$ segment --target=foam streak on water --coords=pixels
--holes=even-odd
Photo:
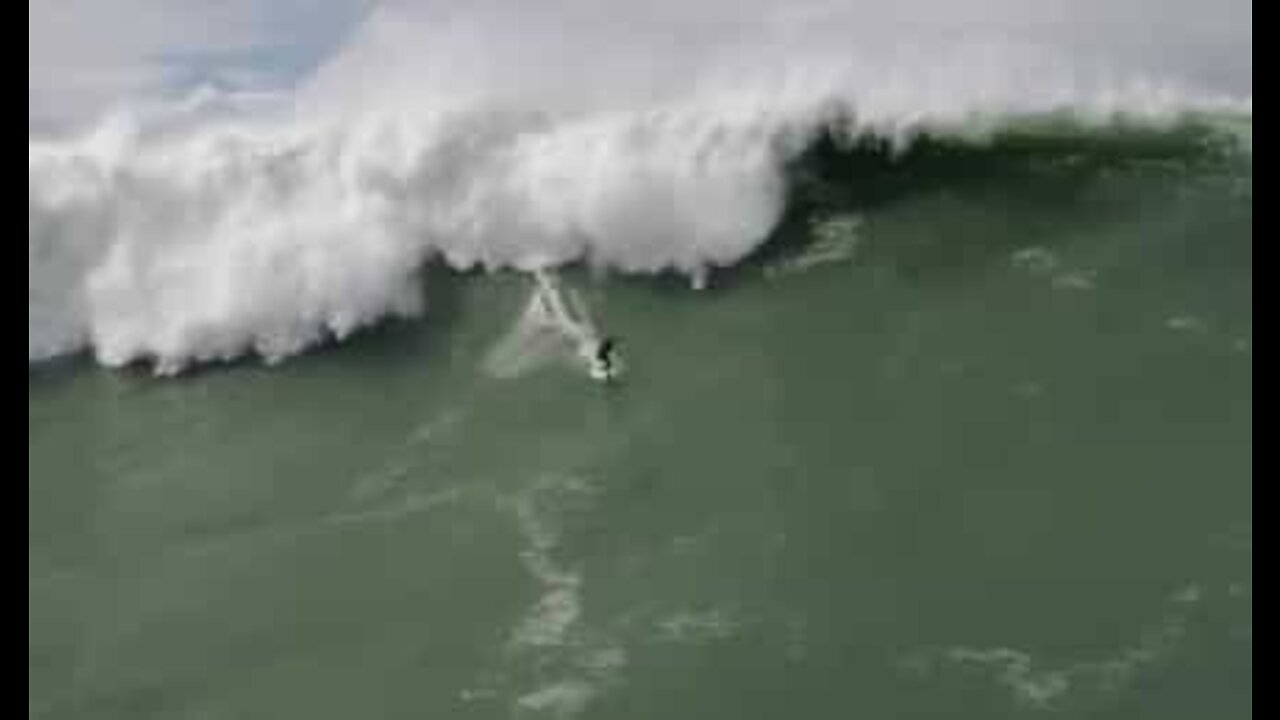
[[[1094,661],[1084,661],[1057,667],[1047,667],[1028,652],[1014,648],[957,646],[914,654],[904,665],[918,673],[974,673],[1007,690],[1017,705],[1038,710],[1060,710],[1067,706],[1086,707],[1129,686],[1140,672],[1165,660],[1176,651],[1197,607],[1204,600],[1205,592],[1199,585],[1189,584],[1171,594],[1159,619],[1142,630],[1136,643],[1120,650],[1113,656]]]
[[[612,642],[608,636],[593,631],[584,621],[583,574],[555,558],[561,542],[561,521],[572,509],[588,500],[594,489],[588,482],[574,478],[549,477],[534,484],[515,500],[514,507],[518,527],[525,544],[520,554],[525,567],[538,584],[540,595],[513,629],[509,644],[516,666],[535,668],[532,686],[519,691],[513,702],[513,712],[516,716],[566,718],[577,717],[595,697],[613,684],[627,660],[625,649]]]

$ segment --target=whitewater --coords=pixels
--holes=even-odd
[[[693,287],[715,286],[714,272],[738,264],[768,241],[788,205],[787,165],[823,136],[878,136],[904,148],[921,134],[987,143],[1010,125],[1046,117],[1083,129],[1127,123],[1169,128],[1187,120],[1252,124],[1251,73],[1221,83],[1213,70],[1221,51],[1239,42],[1238,27],[1179,5],[1164,9],[1140,3],[1009,3],[969,0],[940,9],[918,2],[846,5],[767,3],[606,9],[572,1],[537,5],[387,3],[374,8],[342,46],[292,86],[253,91],[201,88],[169,98],[130,99],[73,132],[29,137],[29,363],[85,351],[107,367],[142,362],[167,375],[199,363],[255,356],[272,363],[387,319],[430,313],[432,297],[420,270],[433,262],[461,271],[537,270],[575,264],[623,274],[681,273]]]

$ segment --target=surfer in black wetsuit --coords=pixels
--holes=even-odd
[[[612,379],[614,372],[613,350],[616,343],[612,337],[605,336],[596,348],[595,359],[607,379]]]

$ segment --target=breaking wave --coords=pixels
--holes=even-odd
[[[1063,152],[1134,123],[1176,143],[1192,142],[1179,128],[1190,118],[1251,144],[1251,97],[1222,96],[1121,63],[1082,62],[1049,44],[987,37],[939,44],[918,33],[880,34],[806,20],[824,32],[804,34],[795,21],[772,33],[738,28],[731,37],[685,39],[644,27],[584,33],[592,41],[564,42],[540,15],[524,25],[494,24],[482,5],[463,18],[389,8],[378,12],[335,58],[294,90],[256,97],[203,91],[181,102],[117,112],[80,136],[29,141],[29,362],[86,350],[108,367],[143,361],[168,374],[196,363],[256,355],[273,362],[390,317],[416,316],[430,305],[421,270],[429,262],[462,270],[532,270],[579,262],[618,273],[679,272],[700,285],[712,271],[741,262],[769,239],[792,201],[794,165],[823,143],[874,141],[883,149],[846,151],[843,162],[910,162],[914,138],[1000,149],[1010,131],[1044,122]]]

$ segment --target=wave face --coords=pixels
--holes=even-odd
[[[195,363],[255,354],[273,362],[391,316],[411,316],[424,310],[421,265],[437,260],[459,269],[532,269],[577,262],[625,273],[683,272],[694,278],[741,261],[768,239],[788,207],[788,165],[832,132],[877,137],[903,147],[920,134],[982,143],[1030,117],[1052,116],[1082,132],[1122,119],[1161,126],[1188,116],[1240,114],[1251,129],[1251,80],[1214,85],[1217,52],[1237,31],[1220,20],[1186,33],[1168,32],[1161,48],[1127,40],[1110,19],[1136,17],[1141,7],[1095,3],[1046,3],[1034,13],[1020,4],[970,0],[935,7],[912,0],[888,9],[715,5],[606,12],[583,2],[539,5],[467,4],[464,9],[388,5],[373,13],[344,47],[295,88],[266,95],[202,92],[182,101],[120,110],[79,136],[29,141],[29,362],[88,349],[107,366],[147,361],[166,374]],[[1183,66],[1161,66],[1175,50]]]

